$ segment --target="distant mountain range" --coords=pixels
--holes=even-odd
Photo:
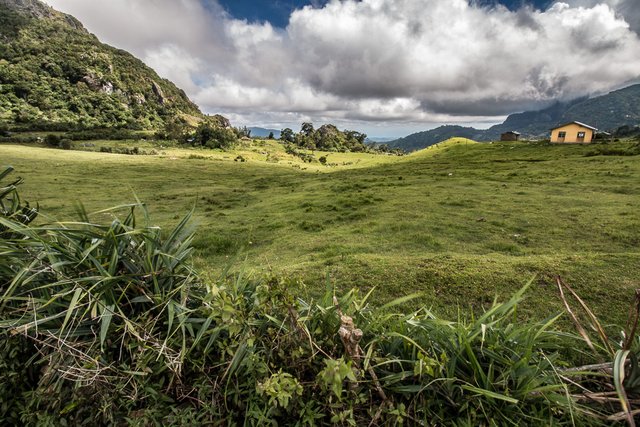
[[[508,131],[516,131],[522,134],[522,138],[548,138],[550,129],[554,126],[576,120],[590,125],[605,131],[612,132],[623,126],[636,126],[640,124],[640,83],[604,95],[591,98],[582,98],[563,103],[559,102],[547,108],[537,111],[532,111],[512,114],[502,123],[485,130],[459,126],[448,125],[417,133],[389,142],[389,146],[403,149],[407,151],[412,151],[424,148],[452,137],[463,137],[481,141],[499,140],[501,134]]]
[[[397,137],[380,137],[371,136],[367,137],[365,142],[369,144],[385,144],[391,141],[393,141],[397,139]]]
[[[0,0],[0,125],[17,130],[68,130],[101,128],[153,130],[162,128],[167,121],[180,120],[189,124],[195,124],[204,117],[198,107],[190,101],[184,92],[169,81],[158,76],[155,71],[127,52],[104,44],[86,30],[77,19],[57,11],[37,0]]]
[[[264,128],[260,127],[247,127],[249,128],[247,129],[251,131],[251,135],[252,137],[261,138],[267,138],[272,132],[275,139],[279,139],[280,137],[281,132],[280,130]]]

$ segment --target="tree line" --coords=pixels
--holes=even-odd
[[[281,130],[280,140],[286,144],[291,144],[304,149],[327,151],[354,152],[368,152],[372,151],[385,152],[391,152],[397,154],[402,154],[402,150],[392,149],[385,145],[366,144],[367,135],[358,131],[348,130],[340,131],[334,124],[325,124],[315,129],[312,123],[308,122],[302,123],[300,131],[296,133],[290,128],[285,128]]]

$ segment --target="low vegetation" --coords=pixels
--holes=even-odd
[[[517,322],[517,309],[528,287],[517,291],[506,303],[493,303],[481,315],[448,320],[424,308],[408,314],[392,314],[412,296],[376,308],[373,291],[364,295],[356,290],[337,296],[328,280],[324,295],[316,299],[294,296],[295,285],[285,278],[261,278],[223,274],[218,280],[205,280],[190,264],[193,237],[188,214],[168,233],[151,224],[145,206],[139,203],[98,212],[111,218],[104,226],[79,208],[75,221],[34,223],[36,212],[19,199],[16,181],[1,185],[0,248],[0,363],[2,369],[0,421],[9,425],[95,425],[116,424],[209,425],[216,423],[255,425],[402,425],[505,425],[513,423],[531,425],[609,425],[613,420],[630,420],[637,379],[637,308],[633,313],[622,348],[603,334],[591,341],[583,330],[577,336],[558,330],[555,317],[541,321]],[[615,352],[615,362],[599,366],[574,366],[606,359]],[[570,288],[558,280],[559,289]],[[0,177],[5,182],[9,171]]]
[[[584,155],[588,156],[635,156],[640,155],[640,142],[634,144],[627,144],[623,145],[613,144],[601,145],[596,147]]]

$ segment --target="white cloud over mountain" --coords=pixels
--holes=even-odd
[[[401,126],[427,127],[429,123],[495,122],[510,112],[542,106],[555,99],[567,99],[617,88],[640,77],[640,17],[634,0],[566,0],[541,11],[526,7],[512,12],[501,6],[487,7],[471,6],[467,0],[332,0],[322,8],[305,7],[292,13],[287,29],[274,28],[268,23],[252,23],[231,18],[215,1],[181,0],[111,0],[107,2],[88,2],[84,0],[46,0],[51,6],[78,17],[87,27],[106,42],[130,51],[184,89],[206,112],[227,114],[238,123],[280,126],[311,120],[319,123],[329,121],[360,129],[383,121]]]

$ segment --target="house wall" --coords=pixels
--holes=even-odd
[[[593,130],[588,128],[583,127],[576,124],[571,124],[558,128],[552,130],[551,137],[551,143],[578,143],[578,132],[585,132],[584,141],[581,141],[581,143],[588,143],[592,142],[594,135]],[[563,142],[560,140],[559,135],[560,132],[567,132]]]
[[[501,141],[518,141],[519,139],[519,135],[514,134],[510,133],[505,133],[501,134]]]

